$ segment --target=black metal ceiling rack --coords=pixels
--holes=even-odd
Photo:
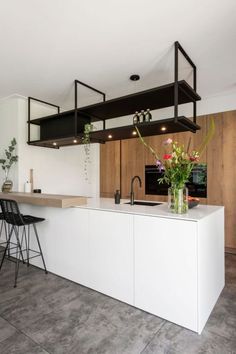
[[[60,107],[56,105],[31,97],[28,98],[28,144],[33,145],[54,148],[81,143],[85,124],[99,121],[103,121],[103,129],[91,132],[91,142],[97,142],[102,143],[112,140],[121,140],[135,137],[133,134],[134,128],[133,124],[110,129],[106,129],[106,120],[132,114],[145,108],[148,108],[152,110],[157,109],[174,106],[174,117],[156,121],[140,123],[138,126],[140,131],[143,136],[147,136],[184,131],[195,132],[201,128],[196,124],[197,108],[196,102],[202,98],[196,93],[197,85],[197,74],[196,66],[180,44],[176,40],[174,48],[174,82],[161,86],[110,100],[106,100],[106,94],[78,80],[74,81],[75,106],[73,110],[60,112]],[[102,97],[102,102],[79,108],[78,107],[78,85],[81,85],[101,95]],[[57,108],[57,114],[52,115],[31,120],[31,101],[33,100]],[[193,88],[184,80],[179,80],[179,52],[181,52],[193,69]],[[193,103],[193,120],[178,115],[179,104]],[[31,124],[40,126],[40,140],[31,141]],[[162,130],[165,125],[165,131]]]

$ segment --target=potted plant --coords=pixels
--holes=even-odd
[[[5,149],[5,157],[1,159],[0,158],[0,163],[4,172],[5,172],[5,178],[4,182],[2,186],[2,192],[10,192],[12,189],[13,183],[12,181],[8,179],[9,175],[9,172],[13,164],[14,164],[18,161],[18,157],[16,154],[16,147],[17,143],[15,138],[14,137],[11,141],[10,146],[9,144],[8,149]]]

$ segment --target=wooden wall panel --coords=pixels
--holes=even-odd
[[[100,144],[100,193],[101,197],[114,197],[114,193],[117,189],[121,189],[120,179],[121,181],[121,171],[120,173],[121,168],[120,161],[121,163],[120,146],[120,141],[112,141],[105,144]]]
[[[137,199],[144,199],[144,185],[145,181],[144,170],[143,166],[144,166],[144,151],[143,147],[140,143],[139,139],[129,139],[121,141],[122,168],[121,171],[122,194],[122,198],[129,198],[130,194],[131,182],[132,176],[139,175],[142,181],[142,188],[139,187],[139,182],[137,181],[134,182],[134,192]]]
[[[197,149],[200,145],[209,128],[210,121],[209,119],[212,115],[215,121],[216,131],[212,140],[208,145],[201,158],[201,162],[206,162],[208,167],[208,199],[201,199],[201,203],[205,203],[213,205],[225,205],[226,225],[225,224],[226,235],[226,247],[236,251],[236,168],[235,164],[236,158],[236,111],[231,111],[198,117],[197,122],[202,128],[195,135],[189,132],[148,137],[144,139],[162,156],[164,152],[162,142],[169,137],[186,145],[191,137],[190,149]],[[113,197],[114,191],[121,177],[122,198],[128,198],[130,191],[130,184],[131,178],[135,175],[139,175],[143,181],[141,189],[135,181],[135,199],[167,201],[167,197],[145,195],[145,180],[144,169],[146,164],[155,164],[154,158],[148,150],[140,143],[139,139],[122,140],[120,145],[116,142],[111,142],[101,145],[101,196]],[[121,176],[117,174],[121,171]],[[120,155],[121,157],[121,167],[120,164]]]
[[[216,130],[215,136],[210,143],[207,150],[208,176],[208,204],[217,205],[225,205],[225,241],[226,247],[232,248],[236,248],[236,183],[236,168],[235,164],[236,158],[236,111],[231,111],[213,115],[215,120]]]
[[[232,248],[236,248],[236,162],[236,111],[232,112],[227,112],[223,114],[224,124],[223,149],[223,163],[224,179],[222,180],[223,188],[223,204],[225,205],[226,235],[226,246]]]

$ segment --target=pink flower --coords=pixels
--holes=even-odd
[[[169,145],[173,142],[171,138],[169,138],[163,142],[163,145]]]

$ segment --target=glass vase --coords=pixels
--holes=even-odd
[[[188,212],[188,188],[184,186],[183,188],[179,188],[175,186],[172,186],[168,188],[168,206],[169,210],[173,213],[180,214],[184,214]]]
[[[5,172],[5,178],[4,182],[2,186],[2,192],[7,193],[11,192],[12,191],[13,183],[10,179],[9,181],[8,175],[9,177],[9,169],[6,169]]]

